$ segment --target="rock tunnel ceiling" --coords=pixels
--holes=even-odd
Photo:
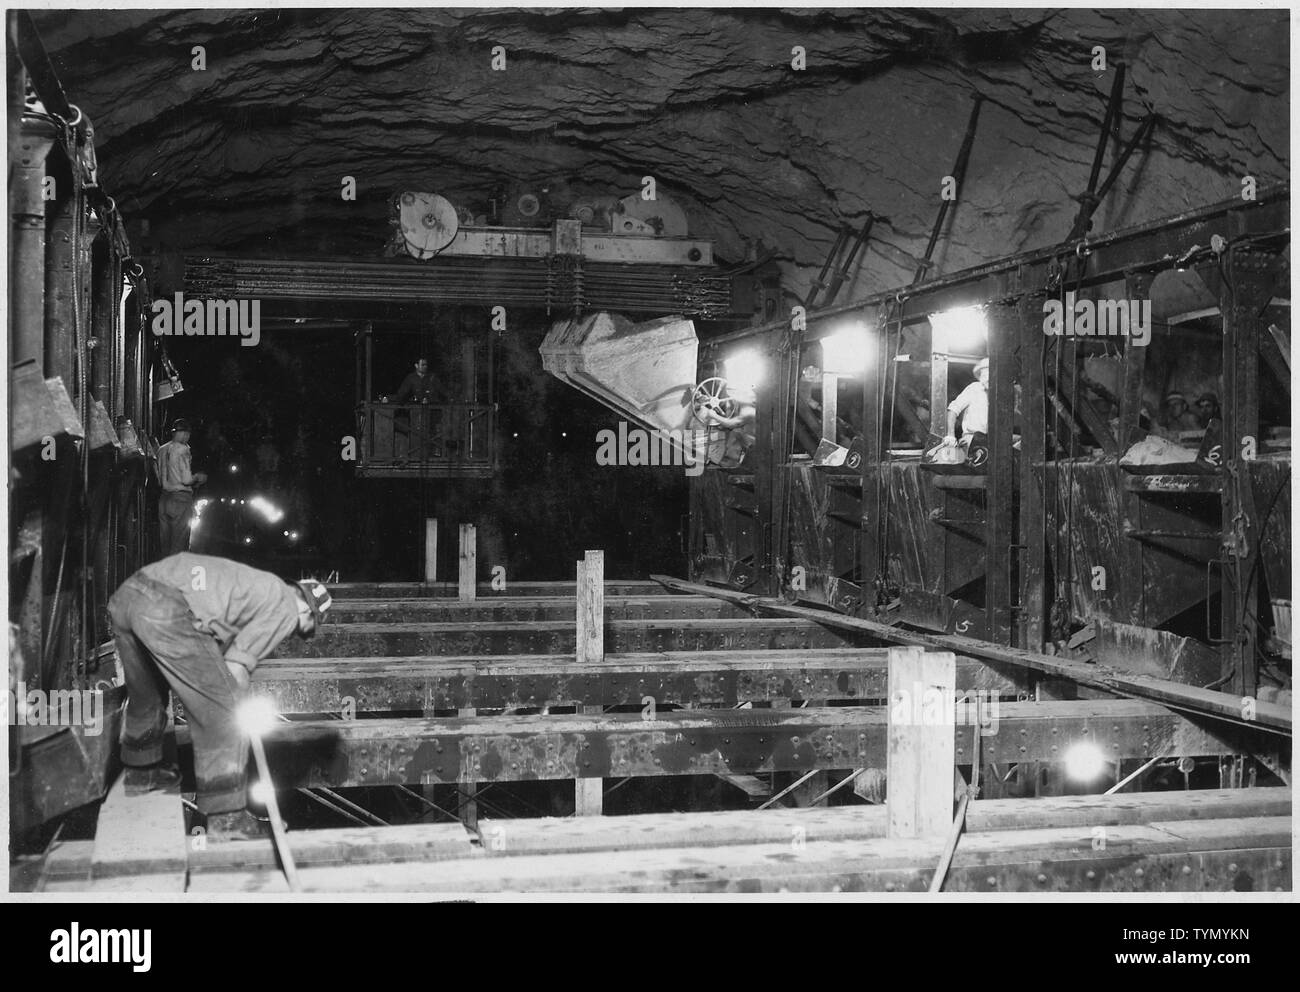
[[[1128,67],[1121,136],[1127,141],[1149,107],[1160,118],[1094,219],[1094,232],[1135,224],[1236,195],[1246,174],[1268,183],[1288,178],[1288,13],[1204,10],[694,10],[287,10],[35,12],[34,17],[69,94],[95,123],[101,179],[129,220],[148,219],[158,240],[180,250],[377,255],[388,235],[387,200],[397,189],[432,189],[459,203],[483,203],[498,190],[625,196],[649,174],[689,212],[692,235],[716,239],[720,259],[738,263],[761,247],[775,252],[790,287],[804,292],[842,226],[878,216],[866,260],[850,292],[856,295],[909,281],[937,213],[941,180],[951,170],[975,93],[985,98],[966,181],[936,254],[937,272],[950,272],[1011,252],[1058,243],[1066,236],[1084,189],[1113,74],[1092,69],[1094,45]],[[340,197],[342,176],[357,180],[357,202]],[[195,44],[206,49],[206,70],[190,68]],[[506,71],[491,70],[492,49],[506,49]],[[795,45],[806,49],[806,70],[790,66]]]

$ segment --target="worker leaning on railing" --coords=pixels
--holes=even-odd
[[[416,361],[413,372],[407,374],[396,393],[391,398],[387,396],[381,397],[381,402],[391,402],[396,404],[411,403],[429,403],[434,401],[434,379],[429,373],[428,361],[422,357]]]

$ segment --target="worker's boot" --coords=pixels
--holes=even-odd
[[[261,839],[268,835],[270,828],[246,809],[235,811],[209,814],[206,819],[205,831],[207,839],[219,841]]]
[[[157,791],[166,792],[179,791],[181,777],[178,769],[161,762],[150,766],[134,767],[128,766],[125,773],[125,792],[127,796],[137,796]]]

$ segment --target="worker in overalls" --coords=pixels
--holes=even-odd
[[[313,579],[290,584],[270,573],[219,557],[179,553],[146,566],[130,576],[110,599],[109,610],[129,696],[121,746],[128,796],[179,786],[179,771],[164,764],[162,751],[168,688],[180,699],[191,732],[197,788],[196,806],[206,820],[206,833],[215,838],[261,835],[259,820],[246,810],[246,770],[249,742],[236,722],[235,709],[248,687],[252,671],[291,633],[312,637],[333,600],[323,585]]]

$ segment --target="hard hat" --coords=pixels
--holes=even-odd
[[[973,371],[973,375],[977,377],[981,371],[984,371],[989,369],[990,364],[988,359],[984,358],[979,360],[975,365]]]
[[[332,598],[325,586],[316,579],[305,579],[294,584],[300,590],[312,615],[314,623],[313,632],[315,628],[319,626],[332,603]]]
[[[189,421],[183,418],[178,418],[173,422],[172,432],[174,433],[182,431],[193,431]]]

